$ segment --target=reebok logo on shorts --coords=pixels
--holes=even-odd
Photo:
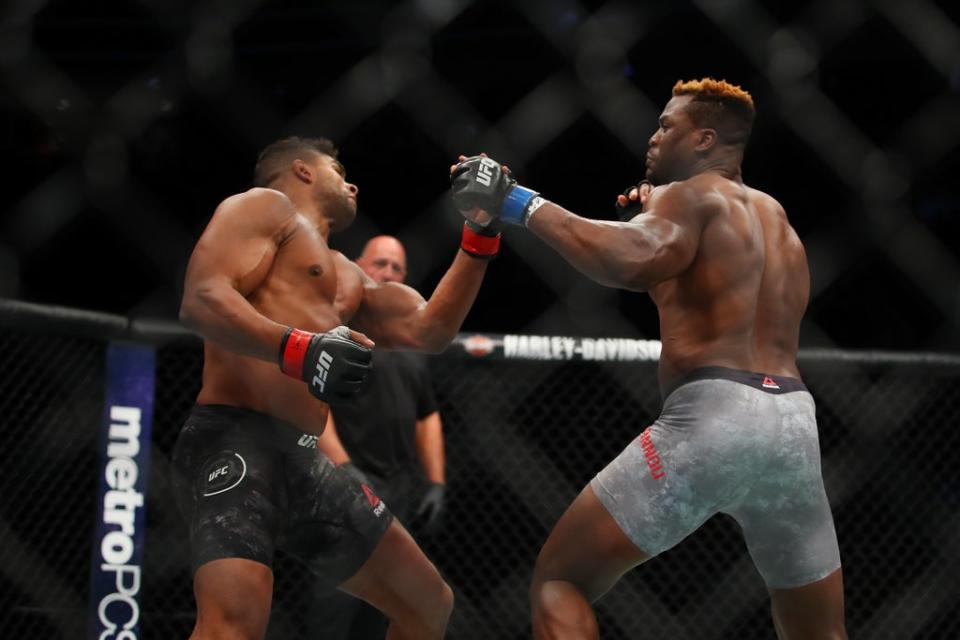
[[[361,487],[368,501],[373,508],[373,513],[378,517],[380,517],[385,509],[385,505],[366,483],[362,483]]]
[[[204,468],[201,478],[203,483],[202,497],[207,497],[219,494],[236,487],[245,477],[247,468],[245,460],[238,454],[230,452],[224,452],[214,457]]]
[[[762,382],[762,387],[764,388],[771,389],[780,390],[780,386],[775,380],[768,376],[765,376]]]

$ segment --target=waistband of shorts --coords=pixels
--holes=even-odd
[[[797,378],[781,376],[717,366],[709,366],[695,369],[687,373],[664,393],[664,398],[683,385],[696,381],[717,379],[736,382],[772,394],[781,394],[799,391],[808,391],[803,381]]]
[[[217,422],[240,427],[244,429],[244,435],[268,440],[273,446],[295,445],[315,447],[317,437],[306,433],[289,422],[268,414],[247,408],[232,405],[216,404],[198,404],[193,406],[190,416],[205,421]],[[313,440],[308,445],[304,444],[304,438]]]

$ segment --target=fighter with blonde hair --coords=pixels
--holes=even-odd
[[[649,144],[645,177],[658,187],[632,190],[617,200],[622,211],[641,200],[641,213],[619,222],[584,219],[520,186],[502,165],[484,156],[463,159],[453,169],[453,196],[458,208],[473,224],[526,226],[583,273],[602,285],[649,293],[659,310],[662,346],[658,375],[664,403],[660,416],[587,485],[556,524],[537,560],[531,591],[534,638],[598,638],[598,625],[591,605],[631,569],[678,544],[716,513],[728,513],[740,524],[749,552],[771,595],[774,625],[781,640],[845,638],[842,570],[834,525],[822,480],[814,401],[800,378],[796,363],[800,324],[809,297],[809,274],[804,248],[777,200],[742,183],[741,164],[755,114],[752,96],[735,85],[709,78],[676,84]]]

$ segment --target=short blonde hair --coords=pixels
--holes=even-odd
[[[692,96],[692,100],[685,111],[695,126],[716,129],[722,141],[733,144],[745,144],[749,137],[755,116],[755,109],[752,95],[738,86],[723,80],[707,77],[697,80],[677,81],[673,88],[673,96]]]

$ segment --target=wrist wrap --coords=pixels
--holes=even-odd
[[[500,219],[508,223],[518,225],[525,226],[527,209],[531,202],[539,193],[532,190],[515,184],[506,195],[501,206],[500,215]]]
[[[460,248],[465,252],[474,257],[487,260],[491,259],[497,255],[500,244],[501,234],[492,235],[484,235],[473,229],[466,221],[464,224]]]
[[[303,367],[308,348],[314,334],[290,327],[287,329],[281,341],[279,353],[279,365],[282,372],[297,379],[303,379]]]

